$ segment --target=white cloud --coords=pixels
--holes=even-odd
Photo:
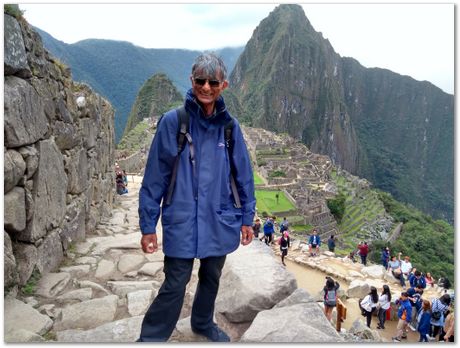
[[[246,44],[258,24],[275,8],[275,4],[117,4],[56,4],[20,4],[21,8],[26,10],[25,16],[28,21],[60,40],[70,43],[89,38],[98,38],[129,41],[139,46],[149,48],[168,48],[209,49]],[[353,57],[366,67],[378,67],[390,69],[398,73],[411,76],[418,80],[428,80],[450,93],[454,91],[454,4],[330,4],[302,4],[306,14],[316,31],[321,31],[340,55]]]

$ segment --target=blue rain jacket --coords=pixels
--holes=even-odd
[[[233,152],[233,160],[236,171],[235,179],[240,197],[242,208],[235,208],[230,185],[230,163],[225,145],[224,126],[232,119],[226,108],[221,95],[216,102],[215,114],[207,118],[190,89],[186,96],[185,107],[190,116],[190,131],[195,150],[196,172],[194,176],[188,143],[181,154],[174,192],[170,206],[161,203],[166,196],[177,149],[178,120],[176,111],[172,110],[166,113],[159,124],[151,146],[139,195],[139,210],[140,226],[142,234],[156,233],[155,228],[161,212],[163,232],[163,251],[167,256],[182,258],[201,258],[226,255],[239,248],[241,225],[252,226],[255,210],[254,182],[250,159],[239,124],[235,118],[232,136],[234,141]]]

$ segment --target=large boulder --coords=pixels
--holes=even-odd
[[[27,61],[27,57],[22,34],[21,29],[16,19],[10,15],[4,14],[4,74],[9,75],[16,74],[22,77],[31,77],[31,72]]]
[[[243,322],[253,320],[259,311],[269,309],[290,295],[297,287],[297,283],[293,274],[286,270],[274,256],[273,251],[264,244],[260,243],[252,243],[247,246],[241,246],[233,253],[227,256],[227,260],[222,273],[219,291],[216,301],[216,311],[222,313],[230,322]]]
[[[303,342],[318,342],[322,343],[333,342],[343,342],[342,338],[332,326],[325,316],[321,308],[317,303],[301,303],[263,311],[258,313],[251,325],[241,338],[240,342],[248,343],[251,342],[289,343],[294,342],[298,343]]]
[[[26,243],[13,243],[13,250],[16,260],[17,269],[19,276],[19,285],[25,285],[32,274],[37,263],[38,258],[37,249],[34,245]]]
[[[24,177],[25,172],[26,168],[26,163],[21,155],[18,151],[12,150],[4,151],[4,192],[7,193],[17,185]]]
[[[385,269],[383,266],[379,265],[373,265],[371,266],[364,267],[361,269],[361,273],[366,276],[372,278],[378,279],[382,279],[384,275],[385,271]]]
[[[54,230],[47,235],[43,238],[43,242],[37,247],[37,257],[38,255],[37,266],[38,270],[42,273],[50,272],[55,271],[63,260],[64,256],[61,243],[61,239],[59,234],[59,230]]]
[[[56,145],[54,141],[51,139],[39,142],[39,167],[34,182],[33,198],[34,198],[33,216],[25,231],[18,234],[18,240],[30,242],[35,241],[45,236],[47,232],[59,226],[65,217],[66,207],[67,177],[64,168],[63,157]]]
[[[57,322],[55,326],[57,330],[72,329],[82,329],[84,330],[94,328],[105,323],[110,322],[114,320],[118,302],[118,296],[114,295],[110,295],[104,297],[82,302],[64,307],[62,311],[62,316],[61,320]]]
[[[369,284],[365,281],[357,279],[354,279],[350,284],[348,289],[346,293],[348,298],[363,298],[370,292],[370,288]]]
[[[14,298],[6,297],[4,304],[4,329],[6,334],[19,329],[23,329],[39,335],[42,335],[49,331],[53,324],[53,321],[48,316],[40,314],[39,312],[30,305],[27,304]]]
[[[57,342],[80,343],[133,343],[139,338],[142,321],[145,316],[137,316],[119,320],[101,325],[93,329],[86,330],[75,330],[71,329],[57,332]]]
[[[25,192],[24,188],[20,187],[16,187],[13,189],[4,196],[4,227],[8,232],[13,233],[23,231],[26,227],[26,215],[25,196]]]
[[[6,76],[4,84],[4,123],[5,145],[9,148],[14,148],[34,143],[44,137],[48,130],[48,121],[45,114],[42,100],[32,86],[24,80],[13,76]]]

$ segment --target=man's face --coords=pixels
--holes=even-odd
[[[205,109],[213,108],[215,102],[223,91],[228,85],[228,83],[225,79],[224,81],[222,75],[218,71],[217,76],[210,76],[202,71],[198,70],[189,78],[191,78],[193,93]]]

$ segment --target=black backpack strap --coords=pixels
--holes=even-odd
[[[180,160],[180,156],[185,147],[185,141],[188,140],[191,144],[191,138],[188,132],[189,128],[189,116],[183,105],[182,107],[176,109],[178,122],[177,144],[178,150],[177,155],[176,155],[168,188],[165,204],[170,205],[175,186],[177,175],[178,168]]]
[[[233,116],[230,121],[225,125],[224,131],[225,139],[225,143],[228,154],[230,165],[230,181],[232,193],[235,201],[234,206],[237,208],[242,208],[241,204],[240,199],[237,188],[236,182],[234,178],[235,177],[236,171],[233,160],[233,149],[234,143],[232,137],[232,133],[234,125],[234,121]]]

